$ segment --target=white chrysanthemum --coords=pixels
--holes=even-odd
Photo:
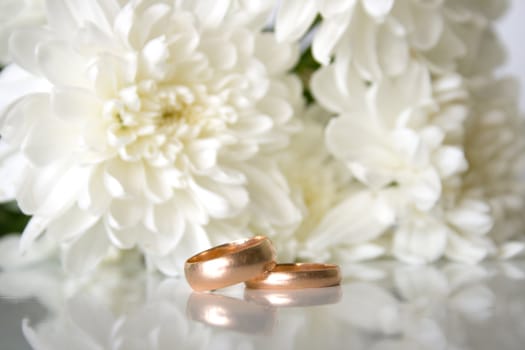
[[[252,231],[267,235],[271,238],[276,248],[280,261],[293,261],[305,255],[305,242],[325,217],[329,210],[350,192],[350,177],[343,167],[330,156],[324,145],[323,125],[320,119],[327,114],[317,106],[311,106],[304,115],[304,126],[302,132],[294,136],[289,147],[285,151],[278,155],[279,164],[286,183],[283,187],[287,189],[291,198],[295,205],[300,211],[300,216],[292,225],[278,226],[260,213],[255,213],[250,221]]]
[[[389,136],[398,132],[400,124],[396,123],[377,128],[395,105],[390,103],[388,110],[381,107],[381,101],[369,95],[368,100],[379,104],[373,108],[381,114],[355,114],[348,105],[347,111],[331,122],[327,130],[327,142],[331,151],[339,158],[346,162],[354,176],[388,204],[396,214],[396,226],[375,226],[380,240],[368,242],[374,246],[384,246],[383,253],[389,252],[402,261],[413,263],[420,263],[434,261],[444,256],[457,261],[475,263],[489,256],[512,256],[523,250],[522,236],[524,195],[522,182],[523,166],[523,144],[520,139],[523,132],[523,121],[511,111],[513,103],[508,97],[508,89],[496,84],[497,92],[486,87],[480,99],[474,98],[470,103],[477,106],[470,112],[468,93],[461,86],[453,87],[462,81],[449,76],[433,83],[434,102],[440,107],[429,111],[426,127],[410,129],[402,139]],[[355,239],[351,229],[339,224],[339,235],[344,238],[334,243],[330,235],[321,236],[335,248]],[[410,134],[418,140],[418,152],[408,153],[419,157],[407,157],[406,148],[399,147],[408,141]],[[407,106],[412,104],[403,101],[393,89],[385,95]],[[344,219],[331,216],[335,227]],[[469,170],[462,150],[465,141]],[[437,138],[427,138],[428,130],[432,131]],[[409,96],[416,96],[415,91],[423,91],[414,84],[415,89]],[[348,90],[354,92],[348,96],[359,96],[355,90]],[[407,117],[405,126],[410,125],[410,117]],[[411,178],[421,181],[413,183]],[[398,84],[398,92],[403,90]]]
[[[469,94],[465,89],[463,80],[456,75],[446,76],[436,80],[431,85],[424,71],[396,79],[383,80],[376,86],[357,85],[350,89],[344,85],[339,85],[340,91],[327,93],[321,86],[330,71],[330,65],[314,76],[313,83],[320,100],[332,106],[340,106],[343,101],[347,103],[346,107],[339,107],[339,116],[330,123],[327,129],[327,144],[332,153],[345,162],[354,176],[365,185],[395,213],[395,225],[375,225],[376,236],[370,236],[369,248],[383,254],[389,253],[403,261],[413,263],[431,262],[445,256],[453,260],[471,263],[477,262],[497,252],[488,232],[495,232],[494,221],[508,216],[492,209],[490,196],[485,195],[483,187],[501,180],[492,180],[477,170],[481,166],[473,164],[466,175],[467,162],[463,153],[463,144],[466,136],[486,145],[486,139],[479,134],[472,135],[465,123],[469,113]],[[331,218],[333,226],[337,227],[341,240],[333,242],[330,235],[320,236],[333,247],[338,247],[355,240],[353,232],[341,224],[344,216]],[[522,192],[518,190],[520,183],[513,172],[505,171],[513,180],[507,179],[501,181],[513,185],[516,210]],[[507,135],[506,141],[513,150],[509,155],[518,156],[521,145],[514,135]],[[468,179],[472,176],[478,176],[477,187],[471,188]],[[484,159],[479,163],[490,170],[495,165]],[[351,100],[351,96],[366,103],[360,108],[358,102]],[[507,249],[515,250],[520,247],[513,242]],[[515,233],[522,223],[516,222],[512,229]],[[474,146],[475,153],[481,152],[482,146]],[[389,86],[394,81],[394,88],[386,89],[381,85]],[[479,116],[474,113],[470,118],[476,121]],[[518,134],[522,131],[517,127],[514,134]],[[347,253],[346,258],[351,260],[352,254]],[[512,205],[507,201],[506,210]],[[403,95],[412,97],[404,100]],[[503,162],[509,165],[516,162]]]
[[[39,25],[45,23],[45,0],[3,0],[0,4],[0,66],[8,62],[9,61],[8,52],[8,42],[10,34],[15,30],[19,28]]]
[[[392,254],[404,262],[418,263],[429,262],[445,256],[453,260],[471,263],[477,262],[486,257],[492,250],[492,244],[488,236],[493,224],[493,218],[486,198],[470,191],[465,190],[464,177],[467,164],[464,154],[465,122],[469,113],[469,94],[464,81],[457,73],[433,79],[432,86],[433,98],[438,107],[430,116],[429,123],[443,131],[443,147],[450,152],[437,153],[436,162],[443,164],[440,168],[445,170],[455,164],[460,165],[456,172],[440,171],[441,193],[437,202],[426,210],[421,210],[407,205],[399,214],[398,225],[390,230],[392,238]]]
[[[296,40],[304,35],[319,13],[322,19],[313,38],[312,49],[314,57],[323,64],[328,64],[332,55],[344,58],[340,63],[344,65],[351,62],[365,79],[375,79],[383,74],[394,75],[402,73],[410,64],[414,57],[424,62],[434,71],[438,72],[454,70],[458,60],[468,53],[468,46],[477,39],[476,33],[471,31],[472,26],[485,25],[487,16],[497,17],[505,6],[506,1],[490,0],[481,2],[473,1],[454,1],[390,0],[382,1],[370,0],[312,1],[290,0],[283,1],[276,18],[276,35],[281,40]]]
[[[263,3],[188,1],[134,1],[120,5],[116,2],[79,2],[65,1],[48,1],[48,27],[16,31],[10,38],[10,53],[17,64],[36,75],[46,78],[53,86],[51,91],[27,95],[13,105],[3,117],[1,135],[10,145],[18,147],[26,162],[16,197],[23,211],[34,216],[23,234],[23,249],[44,231],[63,244],[66,267],[72,271],[85,271],[97,264],[111,245],[124,249],[137,246],[149,256],[162,257],[177,250],[175,264],[162,270],[173,274],[188,255],[211,244],[204,228],[213,221],[235,217],[250,205],[263,208],[272,200],[272,220],[285,222],[295,216],[295,209],[277,184],[264,176],[264,156],[288,144],[289,134],[297,128],[293,118],[294,108],[301,105],[301,89],[299,80],[287,73],[297,58],[294,46],[276,43],[271,33],[261,33],[262,17],[269,6]]]
[[[432,88],[429,74],[424,66],[414,64],[404,76],[398,78],[386,79],[370,86],[362,82],[352,70],[346,77],[337,77],[333,64],[321,69],[313,76],[312,85],[315,96],[338,116],[328,124],[326,140],[329,151],[343,161],[358,180],[374,190],[389,188],[403,189],[406,198],[416,207],[421,210],[428,210],[434,206],[441,194],[441,178],[452,176],[466,168],[461,148],[443,145],[445,134],[441,128],[431,123],[432,112],[439,108],[432,97]]]
[[[391,220],[390,225],[377,225],[375,229],[376,235],[369,237],[371,244],[383,246],[383,253],[389,253],[406,262],[419,263],[434,261],[446,255],[452,259],[471,262],[478,261],[490,253],[492,245],[486,236],[492,227],[493,221],[486,198],[463,192],[462,175],[467,168],[467,163],[462,146],[464,130],[463,125],[468,112],[466,104],[469,95],[463,86],[462,79],[453,75],[432,82],[425,67],[415,64],[400,78],[386,78],[369,86],[361,81],[350,71],[346,78],[337,77],[334,65],[327,66],[314,75],[312,82],[313,90],[318,100],[339,115],[329,123],[326,132],[326,142],[331,153],[346,164],[353,176],[363,184],[395,214],[395,221]],[[342,238],[338,245],[353,241],[353,235],[340,224],[339,234]],[[335,223],[342,218],[333,217]]]
[[[376,231],[384,233],[369,243],[384,246],[384,251],[405,262],[420,263],[434,261],[444,256],[457,261],[473,263],[494,255],[511,256],[523,249],[522,243],[514,241],[500,247],[509,236],[519,240],[517,227],[524,227],[520,217],[511,213],[520,212],[524,198],[515,167],[522,165],[516,160],[522,148],[518,135],[523,132],[515,111],[498,118],[493,116],[489,93],[484,93],[481,99],[471,97],[479,94],[479,86],[491,85],[494,69],[503,61],[504,53],[491,28],[491,21],[500,15],[504,4],[487,1],[480,4],[469,1],[452,1],[425,3],[418,1],[399,1],[379,20],[375,20],[374,36],[361,41],[368,43],[367,60],[360,60],[362,52],[346,54],[355,51],[360,39],[352,36],[364,31],[355,30],[348,32],[345,40],[337,43],[334,62],[313,75],[312,90],[320,103],[338,116],[327,127],[327,145],[332,154],[346,163],[353,176],[366,186],[395,212],[395,224]],[[394,19],[398,18],[406,44],[412,52],[400,70],[391,70],[388,65],[381,65],[382,46],[374,46],[384,27]],[[443,22],[442,34],[435,36],[434,46],[418,46],[416,36],[411,36],[409,16],[401,16],[401,6],[411,14],[416,7],[424,7]],[[513,97],[502,99],[509,89],[501,89],[500,94],[495,94],[499,108],[513,105]],[[513,223],[503,230],[507,238],[493,239],[499,229],[498,221],[508,217]],[[359,6],[366,7],[364,0],[360,6],[356,1],[351,22],[375,16],[357,11]],[[498,119],[497,130],[491,129],[492,135],[485,138],[485,120]],[[433,26],[414,32],[423,38]],[[488,145],[487,141],[491,137],[501,146]],[[392,51],[398,59],[406,56]],[[352,235],[340,233],[348,241]],[[319,33],[327,22],[324,17]],[[425,17],[427,22],[435,23],[431,18]],[[387,40],[392,45],[396,40]],[[395,77],[401,70],[403,75]]]

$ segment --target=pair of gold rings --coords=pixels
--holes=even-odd
[[[257,236],[252,238],[240,240],[214,247],[197,254],[187,260],[185,266],[185,275],[188,282],[195,291],[207,291],[227,287],[235,284],[244,282],[246,287],[254,289],[293,289],[326,287],[339,285],[341,280],[340,268],[336,265],[315,263],[301,263],[279,264],[275,262],[276,252],[270,240],[263,236]]]

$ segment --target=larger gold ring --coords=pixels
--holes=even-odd
[[[341,281],[341,274],[338,265],[315,263],[292,263],[290,264],[278,264],[272,269],[257,277],[247,281],[245,283],[248,288],[259,289],[291,289],[312,288],[327,287],[339,285]]]
[[[195,291],[204,291],[218,289],[246,281],[255,278],[268,270],[272,269],[275,264],[276,253],[270,240],[263,236],[257,236],[253,238],[239,240],[212,248],[197,254],[187,260],[185,264],[185,275],[188,282]]]

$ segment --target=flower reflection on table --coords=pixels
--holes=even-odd
[[[525,341],[525,335],[518,330],[525,329],[525,300],[522,296],[525,286],[525,262],[492,263],[481,266],[450,264],[439,266],[405,266],[391,262],[380,262],[363,266],[356,265],[343,267],[347,275],[341,287],[293,291],[273,291],[251,290],[238,286],[211,293],[194,293],[183,279],[163,277],[142,272],[138,256],[127,256],[128,264],[107,264],[90,278],[74,279],[64,277],[57,263],[47,262],[0,272],[0,294],[4,297],[21,299],[34,297],[49,310],[44,321],[24,319],[21,326],[27,341],[33,349],[127,349],[268,349],[272,348],[293,349],[494,349],[515,349]]]

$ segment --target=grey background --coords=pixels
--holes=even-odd
[[[503,74],[511,74],[520,80],[520,102],[522,114],[525,111],[525,26],[525,0],[511,0],[511,7],[505,16],[497,24],[497,29],[501,38],[507,47],[508,55],[508,60],[506,65],[499,71]]]

